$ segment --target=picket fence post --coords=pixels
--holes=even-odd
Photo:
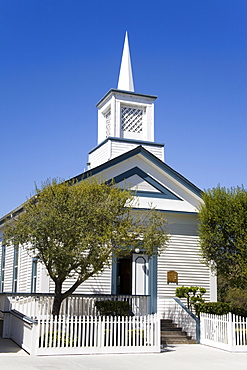
[[[39,342],[40,324],[40,320],[38,320],[38,322],[34,324],[33,325],[31,331],[32,331],[31,336],[30,351],[30,355],[34,356],[38,353],[37,352],[39,346]]]
[[[228,339],[229,349],[232,350],[234,349],[235,345],[235,315],[230,312],[228,315]]]

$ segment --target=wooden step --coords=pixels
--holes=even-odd
[[[197,342],[196,340],[192,340],[190,336],[188,336],[186,332],[182,331],[182,328],[177,327],[177,325],[170,320],[166,320],[162,319],[161,322],[161,344],[167,344],[165,345],[176,344],[196,344]]]
[[[181,331],[165,330],[166,331],[161,331],[161,336],[165,336],[180,337],[187,337],[187,333],[182,331],[181,329]]]
[[[182,338],[180,337],[176,338],[166,337],[167,338],[162,338],[161,343],[161,344],[165,345],[178,344],[197,344],[197,341],[195,340],[189,339],[185,337],[186,338]]]

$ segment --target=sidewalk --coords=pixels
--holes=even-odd
[[[0,339],[0,370],[29,370],[33,369],[48,370],[76,370],[80,369],[101,370],[163,370],[167,369],[178,370],[231,370],[236,367],[239,370],[247,370],[247,354],[239,353],[231,353],[201,345],[179,345],[166,348],[161,354],[151,354],[95,355],[59,356],[45,356],[33,357],[28,355],[11,341],[4,339]]]

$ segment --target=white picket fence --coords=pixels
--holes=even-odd
[[[230,313],[226,315],[218,316],[220,315],[213,315],[202,313],[201,312],[200,317],[201,344],[209,345],[218,348],[234,352],[247,352],[247,319],[234,315]]]
[[[157,314],[144,316],[111,317],[107,316],[69,316],[62,315],[55,317],[48,315],[41,317],[35,322],[15,311],[11,311],[7,316],[4,323],[3,334],[3,338],[10,338],[32,355],[57,355],[88,354],[111,353],[151,353],[160,352],[160,319]]]
[[[78,316],[71,317],[67,316],[52,317],[48,320],[44,319],[39,320],[38,325],[40,335],[39,338],[39,346],[37,352],[38,355],[52,354],[59,354],[106,353],[129,353],[152,352],[160,352],[160,321],[157,315],[150,315],[146,316],[129,317],[89,316]]]

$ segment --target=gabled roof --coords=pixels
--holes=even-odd
[[[129,151],[104,163],[81,174],[73,178],[72,180],[80,181],[91,176],[99,174],[107,169],[135,156],[140,154],[173,178],[195,194],[201,198],[202,190],[197,187],[183,176],[169,166],[147,150],[141,145]]]
[[[82,173],[67,181],[81,181],[85,179],[98,174],[137,155],[141,155],[153,164],[158,167],[163,171],[181,184],[196,195],[201,198],[203,191],[197,187],[183,176],[169,166],[147,150],[141,145],[125,153],[108,161],[103,164]],[[147,174],[137,167],[135,167],[120,175],[115,177],[115,182],[117,183],[130,176],[137,174],[142,177],[153,186],[157,188],[160,192],[162,197],[169,199],[179,199],[176,195],[160,184],[155,182],[155,180],[151,178],[147,178]],[[0,225],[2,225],[6,219],[12,215],[15,216],[22,211],[24,205],[20,205],[12,211],[7,214],[0,219]]]
[[[182,200],[170,190],[156,180],[137,166],[136,166],[118,175],[113,178],[115,184],[120,185],[122,182],[123,186],[128,186],[128,181],[130,181],[132,189],[135,191],[135,195],[140,196],[170,199],[177,200]],[[110,184],[112,180],[110,178],[106,183]],[[136,182],[138,183],[134,184],[133,185],[133,181]],[[144,190],[142,188],[144,183]],[[139,183],[141,179],[142,183]]]

